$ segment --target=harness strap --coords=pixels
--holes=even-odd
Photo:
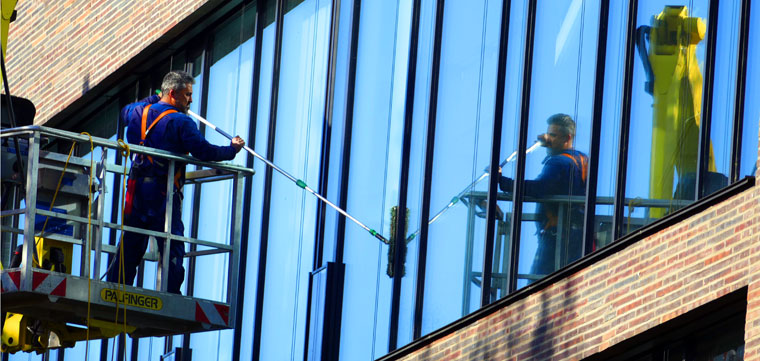
[[[177,111],[173,109],[169,109],[159,114],[147,128],[146,128],[149,110],[152,104],[148,104],[143,110],[142,114],[141,131],[141,136],[140,145],[144,145],[147,136],[151,129],[165,116],[169,114],[177,112]],[[152,165],[153,161],[151,156],[146,156]]]
[[[574,163],[576,167],[580,168],[582,173],[582,180],[585,184],[587,178],[588,168],[588,161],[586,157],[582,156],[580,156],[580,166],[578,160],[573,156],[569,154],[565,153],[561,153],[561,155],[571,159]]]
[[[141,131],[141,145],[143,145],[147,135],[152,128],[165,116],[169,114],[177,112],[177,110],[173,109],[169,109],[159,114],[146,130],[147,121],[149,110],[152,104],[148,104],[143,110],[142,116]]]
[[[588,159],[582,155],[578,158],[580,158],[580,164],[575,156],[565,153],[561,153],[561,155],[571,159],[576,167],[580,168],[582,173],[582,180],[585,184],[587,178],[588,168]],[[547,210],[545,213],[547,220],[543,230],[547,230],[558,225],[558,215],[552,212]]]

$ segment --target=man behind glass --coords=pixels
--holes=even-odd
[[[191,104],[194,79],[188,73],[181,71],[171,71],[163,79],[160,98],[155,95],[124,107],[120,115],[120,123],[127,126],[126,136],[129,143],[142,145],[177,153],[190,154],[203,161],[213,161],[232,160],[246,143],[239,137],[234,137],[229,146],[217,146],[209,143],[199,131],[195,122],[186,114]],[[160,158],[137,154],[132,160],[123,215],[125,225],[159,232],[164,230],[168,168],[168,162]],[[115,265],[109,269],[107,280],[111,282],[123,281],[126,285],[132,285],[139,264],[147,248],[148,236],[126,231],[123,237],[124,265],[120,264],[121,249],[117,252]],[[173,239],[170,244],[169,257],[168,292],[179,293],[184,279],[183,259],[185,254],[184,243]],[[185,164],[178,163],[172,176],[174,184],[171,234],[182,236],[184,232],[181,216],[182,187],[185,180]],[[163,254],[164,239],[157,237],[159,252]]]
[[[588,157],[580,151],[573,149],[573,141],[575,136],[576,124],[569,115],[558,113],[547,118],[548,127],[547,132],[538,136],[538,140],[547,148],[547,155],[543,162],[542,171],[535,180],[525,180],[524,195],[538,199],[562,195],[585,196]],[[544,200],[538,202],[536,220],[538,240],[538,247],[529,273],[536,276],[547,275],[555,270],[557,243],[567,242],[567,248],[561,258],[567,261],[562,264],[568,263],[580,258],[582,250],[584,210],[584,204],[580,202],[570,204]],[[499,185],[502,191],[511,192],[513,188],[513,179],[501,175]]]

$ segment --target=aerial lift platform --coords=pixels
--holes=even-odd
[[[165,238],[165,250],[173,238],[203,250],[186,253],[186,259],[224,253],[228,270],[217,272],[226,292],[220,301],[167,293],[168,263],[168,251],[160,260],[155,251],[146,253],[144,267],[157,266],[155,289],[121,285],[101,280],[110,254],[115,254],[123,225],[106,220],[107,199],[122,193],[122,189],[108,189],[106,179],[109,173],[119,178],[128,173],[128,166],[108,162],[107,152],[126,154],[124,143],[41,126],[26,126],[0,131],[2,146],[2,224],[0,230],[3,248],[12,250],[21,244],[20,265],[11,268],[6,255],[0,277],[3,319],[2,352],[43,352],[49,348],[70,347],[77,341],[112,337],[124,332],[134,337],[163,336],[234,328],[236,308],[244,178],[254,174],[252,169],[225,163],[203,162],[191,157],[129,144],[131,154],[139,153],[168,160],[170,175],[179,164],[185,163],[198,170],[187,174],[187,185],[215,182],[231,182],[231,194],[227,239],[206,240],[175,236],[170,233],[172,197],[167,197],[166,224],[164,233],[123,226],[124,230],[153,236]],[[102,149],[100,160],[93,160],[89,157],[68,157],[49,149],[75,143],[88,148],[91,144]],[[79,269],[70,269],[75,252],[79,257]],[[112,244],[104,243],[106,231],[116,236]],[[173,192],[173,178],[168,176],[167,195]]]

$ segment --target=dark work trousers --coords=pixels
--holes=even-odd
[[[549,228],[538,233],[538,246],[531,268],[531,274],[543,276],[550,274],[556,270],[556,247],[558,244],[568,249],[561,249],[560,260],[560,267],[561,267],[580,258],[582,250],[582,244],[583,234],[582,229],[571,228],[568,235],[570,240],[558,239],[557,227],[551,227]]]
[[[155,180],[151,178],[142,178],[137,180],[130,179],[125,210],[124,225],[128,226],[155,231],[163,232],[165,228],[165,189],[166,185],[165,180]],[[123,238],[124,262],[124,284],[132,285],[136,274],[136,270],[142,259],[147,249],[149,236],[126,231]],[[172,240],[170,245],[169,264],[168,290],[170,293],[181,294],[180,289],[184,280],[185,270],[183,266],[185,251],[184,242]],[[173,197],[171,234],[183,236],[184,228],[181,218],[181,210],[182,206],[181,195],[178,191]],[[116,255],[116,264],[109,270],[107,280],[110,282],[119,282],[120,256],[120,248]],[[156,236],[161,263],[163,256],[165,238]]]

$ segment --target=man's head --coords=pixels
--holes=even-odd
[[[189,109],[189,107],[192,102],[192,86],[195,81],[193,77],[184,71],[172,71],[167,73],[163,79],[161,87],[162,96],[161,100],[175,107],[186,114]]]
[[[558,154],[564,150],[571,149],[573,146],[573,141],[575,133],[576,124],[570,116],[566,114],[559,113],[549,117],[547,120],[548,128],[546,133],[538,137],[543,142],[545,147],[547,147],[550,154]]]

